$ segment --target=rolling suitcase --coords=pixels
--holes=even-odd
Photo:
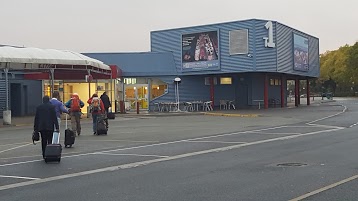
[[[75,142],[75,135],[74,131],[68,128],[68,116],[66,113],[66,121],[65,126],[66,124],[65,134],[65,138],[64,142],[65,148],[69,147],[73,147],[72,146]]]
[[[113,113],[111,107],[108,109],[107,118],[109,119],[113,119],[111,120],[115,119],[115,113]]]
[[[55,162],[55,161],[59,162],[61,161],[62,147],[59,141],[60,139],[60,133],[58,132],[54,132],[53,135],[52,142],[53,143],[46,146],[44,159],[46,163],[51,162]]]
[[[96,134],[99,135],[103,135],[101,134],[107,135],[108,128],[107,127],[105,120],[106,119],[105,115],[98,115],[97,120],[97,130]]]

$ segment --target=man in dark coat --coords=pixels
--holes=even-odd
[[[108,110],[111,105],[110,99],[109,98],[107,94],[106,93],[105,91],[101,96],[100,98],[102,102],[104,105],[104,107],[107,114],[108,112]]]
[[[54,129],[57,131],[59,130],[59,126],[54,105],[51,104],[49,96],[44,96],[43,99],[43,103],[36,108],[36,113],[34,123],[34,131],[36,132],[40,132],[41,136],[42,146],[42,153],[44,157],[44,155],[47,144],[51,144],[53,135]]]

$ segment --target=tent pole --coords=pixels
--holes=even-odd
[[[54,91],[54,69],[52,68],[50,69],[51,79],[51,93],[50,95],[51,97]]]
[[[9,87],[8,72],[9,70],[8,63],[6,63],[6,66],[4,70],[5,74],[5,84],[6,92],[5,90],[6,96],[6,108],[4,109],[9,110]]]
[[[90,70],[86,70],[88,71],[88,86],[89,98],[91,98],[91,88],[90,77],[91,73]]]

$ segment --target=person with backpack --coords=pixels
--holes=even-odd
[[[72,131],[79,136],[81,133],[81,126],[80,121],[82,113],[80,109],[84,107],[84,102],[81,101],[77,93],[73,93],[72,96],[72,97],[69,101],[65,103],[65,105],[67,108],[71,108],[69,110],[71,118],[71,123]]]
[[[97,130],[97,119],[99,115],[101,115],[105,114],[105,110],[104,105],[100,98],[99,99],[98,94],[93,94],[92,96],[87,102],[90,106],[91,110],[90,110],[92,114],[93,124],[93,131],[96,136]]]

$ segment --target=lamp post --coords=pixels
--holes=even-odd
[[[177,110],[175,111],[181,111],[179,107],[180,106],[179,97],[179,83],[181,82],[181,78],[177,77],[174,79],[175,85],[175,90],[176,88],[175,93],[177,106]]]

